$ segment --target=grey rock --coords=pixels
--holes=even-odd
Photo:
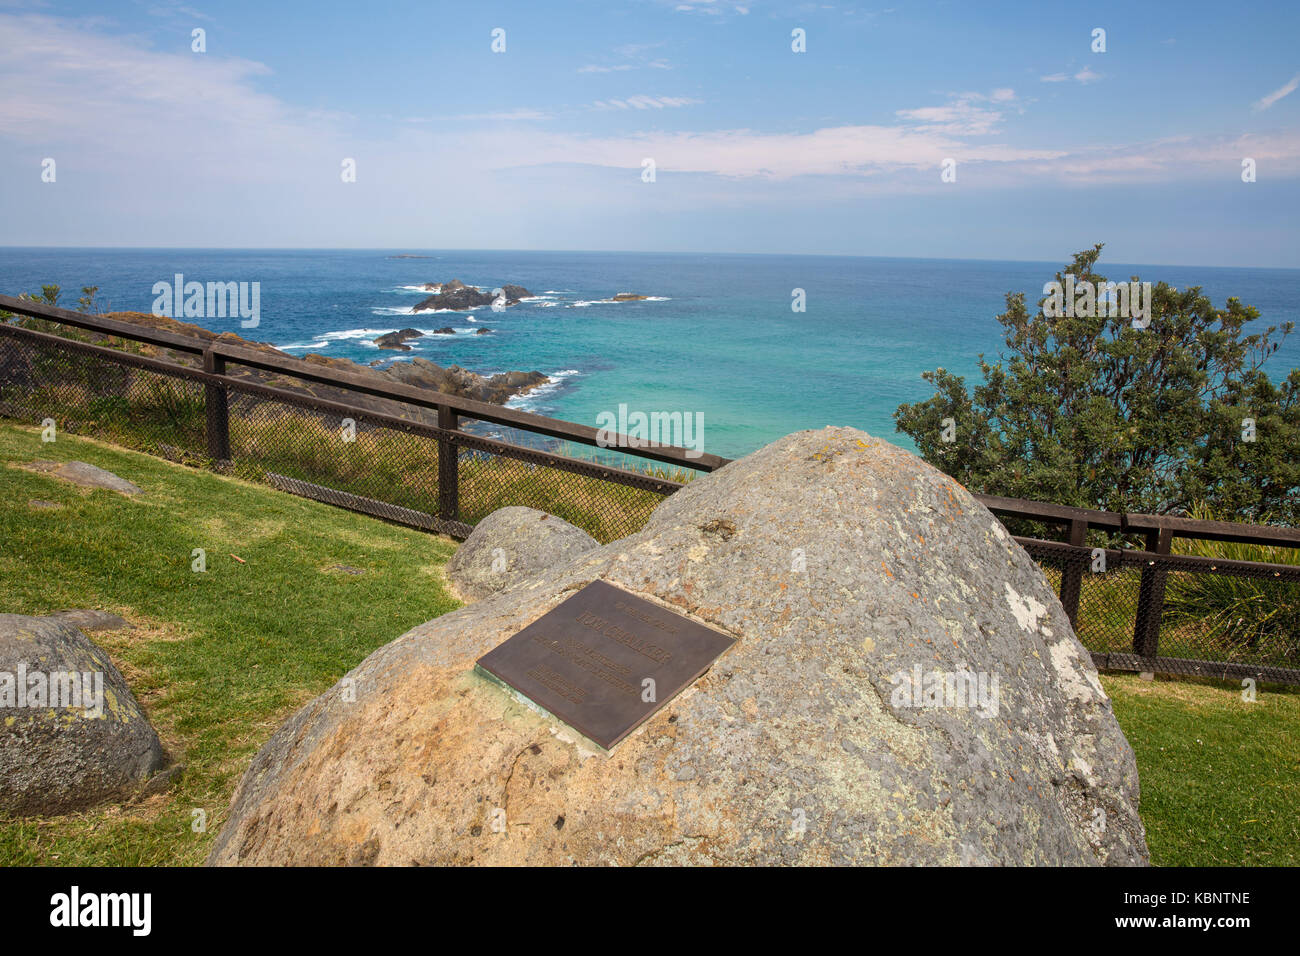
[[[82,631],[128,629],[133,627],[125,619],[115,614],[95,609],[70,609],[43,616],[44,619],[67,624]]]
[[[459,611],[418,626],[370,656],[341,684],[308,704],[275,733],[245,773],[209,859],[210,864],[426,863],[459,864],[1146,864],[1135,761],[1092,665],[1042,571],[967,490],[914,456],[854,429],[832,428],[789,436],[688,485],[659,506],[644,529]],[[476,659],[597,577],[728,633],[738,641],[704,676],[606,754],[473,671]],[[926,676],[969,673],[999,680],[985,707],[962,695],[912,698],[910,680],[918,667]],[[496,807],[504,814],[505,833],[491,830]]]
[[[497,510],[480,521],[446,566],[446,573],[457,593],[465,600],[476,600],[507,589],[540,573],[599,547],[599,543],[588,533],[556,517],[532,508],[513,506]]]
[[[131,482],[105,470],[84,462],[76,461],[62,463],[39,460],[27,467],[33,470],[48,473],[82,487],[107,489],[129,496],[142,493],[142,489]]]
[[[377,337],[374,341],[375,346],[379,348],[392,349],[404,351],[411,351],[411,347],[404,343],[409,340],[422,337],[423,333],[419,330],[411,328],[407,328],[384,334]]]
[[[50,619],[0,613],[0,791],[0,810],[20,815],[65,813],[137,791],[165,761],[161,743],[133,696],[127,684],[106,653],[69,622]],[[41,675],[46,685],[43,698],[37,698],[33,675]],[[97,683],[102,693],[102,707],[94,707]],[[79,676],[76,682],[56,678],[71,672]],[[82,696],[72,697],[69,685],[75,683]],[[60,684],[57,701],[48,688]],[[80,675],[91,674],[89,685]]]
[[[40,499],[32,499],[28,501],[29,506],[37,510],[59,510],[64,507],[61,503]]]

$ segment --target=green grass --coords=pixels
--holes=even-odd
[[[231,793],[252,755],[286,717],[379,647],[408,629],[458,606],[445,589],[442,569],[455,543],[259,487],[80,438],[61,435],[56,443],[42,444],[39,430],[6,424],[0,426],[0,582],[4,612],[38,614],[73,607],[95,607],[119,612],[137,628],[93,635],[123,672],[174,759],[186,766],[171,792],[61,818],[0,820],[0,864],[119,865],[189,864],[201,861],[227,809]],[[77,488],[59,479],[13,467],[37,459],[88,461],[134,482],[146,491],[137,498]],[[194,833],[190,826],[195,808],[207,811],[207,833]],[[190,570],[194,548],[206,549],[207,572]],[[31,499],[59,502],[60,510],[37,510]],[[336,564],[366,570],[361,576],[330,569]]]
[[[1120,723],[1136,755],[1141,785],[1141,810],[1153,864],[1164,866],[1300,866],[1300,692],[1260,685],[1255,703],[1243,702],[1241,685],[1214,681],[1144,681],[1134,675],[1102,675]]]
[[[240,481],[186,468],[93,441],[65,436],[42,445],[39,430],[0,424],[0,584],[4,611],[37,614],[74,606],[118,611],[138,626],[132,630],[93,635],[121,668],[183,773],[167,793],[63,817],[0,820],[0,864],[185,865],[201,862],[225,814],[234,787],[255,751],[287,716],[366,656],[410,627],[454,608],[440,573],[455,544]],[[1142,813],[1154,862],[1160,865],[1300,865],[1300,693],[1261,688],[1256,703],[1244,703],[1237,685],[1211,682],[1142,681],[1132,676],[1103,676],[1122,726],[1136,753],[1142,785]],[[134,481],[147,491],[137,499],[79,489],[60,480],[13,467],[37,458],[89,461]],[[191,551],[199,546],[207,550],[208,572],[191,572]],[[194,809],[207,811],[207,833],[191,831]],[[60,502],[61,511],[34,510],[31,499]],[[329,569],[337,563],[367,570],[359,577]]]

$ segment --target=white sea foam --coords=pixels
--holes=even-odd
[[[361,328],[322,333],[316,335],[311,342],[302,342],[279,346],[283,350],[310,349],[323,349],[335,342],[356,340],[358,344],[365,346],[374,344],[371,340],[375,337],[396,330],[391,328],[374,329],[370,328]]]
[[[373,315],[404,315],[406,316],[413,315],[452,313],[463,314],[463,310],[451,309],[425,309],[416,311],[414,306],[408,306],[404,307],[379,307],[371,310]]]
[[[478,330],[472,327],[451,327],[457,335],[476,335]],[[446,337],[446,333],[439,333],[432,329],[418,329],[423,333],[425,337]],[[414,345],[418,340],[413,339],[405,343]]]
[[[569,379],[580,374],[578,370],[568,369],[547,374],[550,382],[530,390],[527,394],[513,396],[505,402],[507,407],[523,410],[530,410],[537,404],[537,400],[543,399],[562,385]]]
[[[648,296],[643,300],[620,300],[612,298],[593,300],[579,300],[571,304],[571,307],[578,308],[587,307],[594,304],[620,304],[631,301],[669,301],[669,297],[655,296]],[[621,295],[632,294],[630,293],[618,293]]]

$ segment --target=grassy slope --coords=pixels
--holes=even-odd
[[[137,625],[137,629],[94,635],[126,676],[172,755],[187,768],[170,793],[50,821],[0,821],[0,863],[140,865],[199,862],[226,811],[231,793],[252,754],[296,707],[322,691],[372,651],[411,627],[458,606],[445,589],[441,571],[455,543],[258,487],[71,436],[43,445],[38,430],[0,425],[0,589],[4,612],[38,614],[70,607],[96,607],[116,611]],[[107,491],[86,491],[55,478],[12,467],[38,458],[88,461],[139,484],[147,493],[133,500]],[[192,549],[206,549],[207,573],[191,571]],[[192,832],[193,809],[207,811],[207,833]],[[36,510],[30,499],[60,502],[61,510]],[[366,570],[361,576],[330,569],[337,564]]]
[[[439,574],[453,543],[246,484],[88,441],[68,437],[42,446],[37,430],[0,425],[0,587],[5,611],[39,613],[69,607],[97,606],[118,611],[138,625],[136,630],[95,635],[126,675],[185,774],[169,794],[53,820],[0,821],[0,864],[187,864],[201,860],[250,755],[297,705],[324,689],[367,654],[411,626],[454,607]],[[1300,865],[1300,693],[1261,690],[1256,704],[1243,703],[1238,688],[1206,682],[1144,682],[1128,675],[1102,678],[1137,757],[1142,781],[1142,809],[1154,862],[1163,865]],[[148,491],[140,500],[80,490],[54,478],[13,469],[11,463],[38,458],[87,460],[135,481]],[[199,546],[208,552],[208,573],[190,571],[191,550]],[[192,809],[208,811],[208,833],[191,832]],[[61,511],[37,511],[27,504],[33,498],[62,502]],[[336,563],[368,570],[360,577],[327,569]]]
[[[1300,866],[1300,693],[1261,685],[1254,703],[1244,702],[1240,685],[1208,681],[1143,681],[1135,675],[1109,675],[1102,678],[1122,727],[1136,754],[1141,784],[1141,812],[1155,865],[1246,866]]]

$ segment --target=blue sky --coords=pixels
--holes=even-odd
[[[887,255],[1064,261],[1073,251],[1104,240],[1111,261],[1300,267],[1300,5],[1197,3],[813,3],[643,0],[537,3],[76,2],[0,0],[0,245],[599,249]],[[1240,180],[1245,157],[1256,160],[1257,182]],[[356,182],[341,181],[343,159],[356,160]],[[956,182],[940,181],[945,159],[956,160]],[[790,49],[795,28],[806,31],[806,53]],[[206,52],[192,52],[192,30],[205,30]],[[1105,29],[1106,52],[1092,51],[1094,28]],[[56,162],[53,184],[40,178],[47,157]],[[490,48],[496,28],[505,30],[505,52]],[[655,182],[642,181],[646,158],[655,161]]]

